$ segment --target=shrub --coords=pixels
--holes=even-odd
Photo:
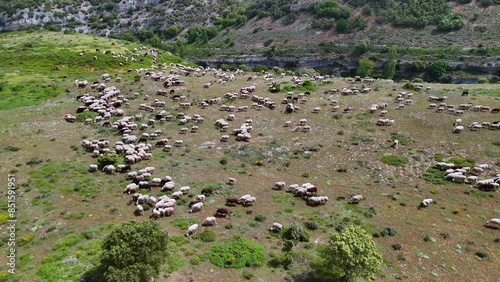
[[[314,222],[306,221],[305,223],[304,221],[304,225],[307,229],[311,230],[315,230],[318,229],[318,224]]]
[[[266,217],[263,215],[256,215],[254,219],[256,220],[254,221],[263,222],[266,220]]]
[[[96,112],[90,111],[86,111],[81,113],[76,114],[76,118],[79,122],[83,122],[87,119],[93,119],[99,114]]]
[[[228,161],[227,158],[224,158],[220,160],[220,164],[225,165],[229,162]]]
[[[104,166],[109,165],[116,165],[118,162],[120,157],[119,156],[119,155],[114,152],[109,152],[102,154],[97,160],[99,169],[102,169]]]
[[[253,278],[253,274],[247,271],[243,271],[242,273],[242,277],[248,280],[252,279]]]
[[[224,244],[213,246],[207,255],[211,263],[219,267],[232,268],[253,267],[259,267],[263,265],[265,261],[264,247],[259,244],[240,237],[234,237],[231,241]]]
[[[381,160],[383,163],[394,166],[403,166],[407,164],[408,163],[408,159],[397,155],[384,155]]]
[[[20,150],[20,148],[18,147],[7,145],[9,146],[4,147],[5,152],[6,151],[15,152]]]
[[[301,228],[294,225],[285,230],[282,234],[282,238],[286,240],[289,240],[301,242],[309,242],[310,238],[308,234]]]
[[[199,234],[199,238],[204,242],[212,242],[216,240],[217,236],[215,232],[211,230],[205,230],[200,233]]]
[[[254,67],[253,71],[254,69],[254,72],[260,72],[264,71],[264,72],[268,71],[268,67],[264,65],[260,64],[258,64]]]

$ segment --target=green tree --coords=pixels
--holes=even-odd
[[[437,80],[443,76],[446,72],[448,65],[447,61],[443,60],[438,60],[431,65],[429,69],[429,72],[433,79]]]
[[[157,222],[151,221],[136,222],[132,221],[114,227],[108,236],[104,239],[100,261],[103,272],[104,281],[143,282],[150,282],[152,277],[157,277],[160,272],[160,268],[165,261],[168,240],[167,233],[163,232]]]
[[[362,77],[367,77],[372,75],[374,63],[370,60],[368,58],[364,57],[365,58],[361,58],[358,63],[357,74],[358,75]]]
[[[360,227],[351,226],[346,228],[341,232],[335,232],[330,235],[328,245],[320,251],[320,255],[324,259],[322,267],[326,270],[332,270],[341,276],[344,281],[352,281],[358,278],[367,278],[379,272],[382,262],[382,257],[379,250],[369,234]]]
[[[396,69],[397,61],[396,56],[397,58],[397,55],[396,48],[392,46],[388,46],[387,48],[388,52],[387,60],[384,64],[383,69],[383,73],[382,75],[384,78],[391,79],[394,77]]]

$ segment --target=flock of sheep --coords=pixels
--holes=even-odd
[[[221,132],[219,142],[228,142],[230,137],[227,133],[231,122],[235,120],[235,113],[246,112],[250,109],[256,111],[277,109],[277,104],[267,97],[250,96],[257,88],[258,83],[254,82],[236,92],[228,92],[221,97],[212,98],[188,102],[186,96],[177,94],[177,87],[185,86],[186,82],[180,76],[213,76],[213,82],[205,83],[202,88],[210,88],[215,83],[226,86],[246,73],[240,70],[230,73],[213,68],[191,67],[178,64],[163,65],[158,67],[153,64],[151,68],[135,70],[139,74],[143,74],[143,79],[160,83],[156,98],[149,106],[150,95],[135,93],[130,97],[126,97],[116,86],[106,86],[112,81],[109,74],[102,75],[102,82],[75,81],[75,86],[81,89],[90,89],[97,93],[80,95],[76,98],[84,105],[77,107],[77,114],[89,111],[97,113],[97,117],[84,120],[85,125],[97,123],[109,128],[121,136],[121,140],[115,142],[112,147],[109,140],[83,140],[82,145],[95,159],[108,152],[114,152],[123,157],[125,165],[105,165],[101,170],[106,173],[127,172],[126,180],[133,181],[125,187],[124,193],[132,195],[131,202],[135,204],[137,214],[143,214],[148,207],[152,209],[152,218],[173,216],[177,200],[188,194],[194,198],[189,205],[189,214],[203,210],[205,198],[214,193],[205,189],[200,195],[192,196],[190,186],[181,186],[178,191],[173,191],[177,185],[170,176],[152,178],[154,167],[149,167],[133,172],[132,167],[144,160],[152,159],[154,150],[159,147],[168,152],[175,147],[184,147],[184,140],[173,141],[162,137],[165,133],[158,129],[148,132],[153,125],[175,122],[181,127],[178,134],[196,133],[205,119],[201,114],[188,115],[182,112],[172,116],[164,109],[169,105],[177,105],[177,109],[189,109],[197,107],[200,111],[217,105],[220,112],[229,112],[226,117],[215,120],[215,129]],[[491,179],[477,180],[478,175],[490,167],[482,165],[472,168],[460,168],[444,163],[437,163],[435,167],[446,171],[443,177],[448,180],[471,183],[480,189],[495,191],[500,184],[500,175]],[[305,199],[310,206],[325,205],[329,197],[317,195],[318,188],[310,183],[288,185],[285,191]],[[430,104],[428,108],[457,115],[463,114],[464,110],[487,112],[490,107],[461,104],[456,108],[445,103],[446,97],[438,97],[430,96],[428,100],[439,104]],[[293,92],[287,92],[281,104],[285,104],[283,114],[292,114],[303,110],[297,104],[306,104],[310,92],[300,93],[295,97]],[[232,131],[236,141],[247,142],[252,141],[253,120],[247,119],[243,124]],[[400,91],[394,100],[396,110],[400,110],[414,103],[414,94]],[[256,202],[256,197],[247,194],[237,198],[229,198],[225,201],[227,206],[241,205],[250,206]],[[330,89],[326,93],[340,93],[344,95],[370,94],[371,87],[358,88],[353,86],[342,90]],[[388,113],[389,104],[385,102],[371,104],[365,112],[383,117]],[[200,225],[205,226],[212,226],[216,224],[216,217],[227,217],[231,212],[225,208],[218,208],[214,215],[206,218]],[[291,131],[298,132],[309,132],[311,128],[306,119],[300,119]],[[142,98],[146,103],[140,104],[137,114],[127,116],[125,111],[132,107],[131,101]],[[500,122],[488,123],[476,123],[468,127],[473,131],[485,126],[491,129],[500,129]],[[237,99],[250,100],[251,104],[238,107],[223,104]],[[394,124],[394,119],[379,118],[375,124],[381,126],[390,126]],[[161,197],[138,193],[140,189],[147,189],[150,193],[156,188],[162,192]],[[337,100],[330,99],[331,113],[341,110]],[[457,133],[463,130],[462,120],[457,118],[453,132]],[[315,76],[310,78],[325,83],[331,83],[329,76]],[[294,86],[300,85],[305,77],[294,76],[290,79]],[[274,76],[270,73],[264,76],[264,83],[274,85]],[[349,202],[357,204],[363,200],[363,195],[353,195]],[[276,182],[272,190],[285,190],[285,182]],[[355,77],[351,82],[374,83],[374,79],[363,79]],[[76,116],[67,113],[63,118],[68,122],[76,122]],[[198,223],[188,227],[187,236],[193,234],[198,228]],[[99,171],[97,164],[90,164],[89,172]],[[424,199],[420,206],[427,207],[433,199]],[[281,223],[273,223],[272,230],[282,229]],[[341,111],[348,113],[353,111],[353,107],[345,106]],[[322,109],[318,107],[311,107],[311,113],[320,113]],[[258,76],[249,76],[246,81],[258,81]],[[288,120],[282,126],[292,128],[292,121]],[[160,99],[171,96],[172,103]],[[235,178],[230,178],[227,184],[234,184]],[[392,145],[396,149],[399,143],[396,139]],[[499,110],[494,108],[491,112],[496,114]],[[194,124],[190,128],[185,126],[190,123]],[[115,82],[119,83],[121,79],[116,78]],[[138,54],[136,49],[132,54]],[[155,144],[149,143],[155,139]],[[172,194],[164,195],[167,191]],[[140,135],[133,133],[139,131]]]

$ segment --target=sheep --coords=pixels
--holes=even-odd
[[[460,173],[451,173],[445,176],[446,181],[447,180],[450,180],[454,182],[464,182],[466,180],[466,176]]]
[[[237,198],[227,198],[226,201],[225,205],[228,206],[234,206],[239,203],[240,203],[239,199]]]
[[[190,190],[190,187],[188,186],[184,186],[182,187],[178,190],[184,194],[188,194]]]
[[[187,230],[187,234],[186,232],[185,236],[188,237],[194,234],[195,232],[198,228],[198,224],[194,224],[190,226],[189,226]]]
[[[363,200],[363,196],[361,195],[354,195],[356,196],[352,196],[349,203],[354,204],[358,204]]]
[[[284,189],[286,184],[284,183],[286,182],[284,182],[280,181],[282,182],[277,182],[273,185],[272,190],[280,190]]]
[[[238,199],[238,203],[240,204],[244,203],[244,202],[246,199],[251,197],[251,196],[250,194],[246,194],[242,196]]]
[[[203,221],[202,226],[212,226],[216,225],[216,217],[212,216],[208,217]]]
[[[421,203],[420,206],[422,207],[426,207],[430,205],[433,201],[433,199],[429,198],[428,199],[424,199]]]
[[[143,205],[137,204],[136,209],[138,214],[141,215],[143,214],[144,210],[145,209],[141,206]]]
[[[391,145],[391,148],[397,149],[399,146],[399,140],[395,139]]]
[[[324,205],[328,201],[328,197],[326,196],[319,196],[317,197],[312,197],[308,198],[308,204],[311,205]]]
[[[456,119],[453,125],[456,126],[462,125],[462,119]]]
[[[463,131],[464,127],[465,126],[459,125],[458,126],[454,126],[456,127],[452,130],[452,133],[459,133]]]
[[[173,192],[171,196],[171,198],[175,199],[179,199],[183,196],[183,192],[179,191],[175,192]]]
[[[257,198],[252,196],[250,197],[249,197],[245,199],[244,198],[243,205],[244,206],[248,206],[253,205],[254,202],[255,204],[256,199]]]
[[[230,185],[234,185],[236,183],[236,179],[232,177],[230,177],[229,179],[228,177],[228,181],[227,184]]]
[[[490,220],[486,222],[485,227],[495,229],[500,229],[500,219],[498,218],[494,218],[490,219]]]
[[[89,165],[89,167],[88,171],[91,172],[96,172],[98,170],[98,166],[94,164],[90,164],[92,165]]]
[[[270,229],[270,231],[274,231],[277,232],[281,231],[283,227],[282,224],[278,223],[274,222],[276,223],[273,223]]]
[[[111,174],[115,172],[116,171],[116,167],[115,169],[114,165],[107,165],[103,167],[102,171],[108,174]]]
[[[200,203],[197,203],[193,205],[192,206],[189,212],[190,213],[192,213],[197,212],[201,210],[203,206],[203,202],[198,202]]]
[[[215,215],[213,216],[218,217],[224,217],[224,218],[228,217],[230,213],[228,209],[224,208],[218,208],[216,211]]]

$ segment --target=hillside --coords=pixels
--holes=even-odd
[[[483,165],[484,169],[474,169],[480,181],[500,174],[499,128],[500,84],[455,85],[424,82],[420,91],[411,83],[396,83],[384,79],[359,81],[337,77],[315,78],[300,74],[305,83],[296,83],[295,73],[277,68],[268,72],[226,71],[227,78],[217,70],[182,66],[180,58],[163,53],[154,64],[154,50],[118,40],[77,34],[26,31],[0,34],[3,81],[8,81],[0,93],[0,151],[0,174],[15,178],[16,210],[16,275],[9,274],[5,265],[0,271],[0,281],[90,281],[97,266],[104,239],[114,225],[125,222],[155,220],[168,235],[168,252],[157,281],[179,282],[186,281],[328,281],[333,278],[318,270],[322,247],[328,244],[329,235],[349,226],[359,226],[370,235],[383,257],[382,270],[374,276],[373,281],[496,281],[500,249],[499,230],[485,227],[486,220],[500,217],[498,191],[485,191],[469,183],[445,180],[445,171],[435,167],[436,163],[444,161],[456,167]],[[176,185],[173,191],[162,191],[158,186],[137,191],[158,198],[188,186],[191,190],[176,201],[174,214],[153,220],[153,206],[143,202],[144,214],[137,213],[133,194],[123,193],[130,181],[125,173],[90,172],[90,165],[100,162],[94,155],[116,150],[131,136],[151,136],[131,145],[149,144],[151,156],[131,165],[133,171],[154,166],[152,177],[172,177]],[[258,259],[254,267],[242,264],[240,252],[224,261],[226,267],[217,266],[211,259],[212,248],[242,237],[264,252]],[[308,205],[305,197],[285,192],[289,185],[304,183],[316,185],[318,196],[328,196],[328,201],[322,205]],[[7,220],[10,216],[6,200],[0,207],[0,245],[7,251],[10,235]],[[104,97],[104,91],[89,87],[95,82],[106,84],[117,95],[108,100],[114,107],[77,98]],[[214,194],[206,196],[202,211],[191,213],[188,204],[204,189],[212,189]],[[218,218],[215,226],[201,227],[201,222],[219,208],[226,208],[231,212],[228,218]],[[239,141],[231,132],[247,121],[252,124],[250,141]],[[245,193],[257,197],[252,205],[226,205],[226,198],[238,198]],[[274,222],[281,223],[285,234],[292,227],[302,232],[302,242],[292,236],[269,230]],[[130,126],[130,134],[116,129],[124,117],[133,117],[141,129]],[[260,104],[240,95],[240,90],[254,84],[256,89],[251,94],[262,98]],[[110,143],[96,152],[83,147],[85,140]],[[185,83],[165,88],[166,76],[175,75]],[[290,102],[301,109],[285,115],[287,92],[292,92]],[[189,224],[200,223],[199,231],[189,238],[184,236]],[[443,101],[449,107],[438,110],[429,106],[431,99]],[[213,125],[220,119],[228,121],[227,132]],[[459,133],[453,133],[458,118],[466,128]],[[349,204],[352,195],[363,195],[360,204]],[[101,121],[91,108],[111,115]],[[30,100],[30,88],[40,93],[38,101]],[[168,145],[182,144],[170,147],[155,146],[160,139],[167,139]],[[480,108],[458,111],[460,106],[469,103]],[[272,190],[275,183],[285,181],[285,190]],[[364,91],[355,95],[340,94],[344,89]],[[89,86],[77,87],[74,80],[88,80]],[[484,127],[474,131],[467,128],[475,121]],[[376,125],[381,118],[395,121],[385,126]],[[419,207],[423,199],[434,199],[426,208]],[[76,122],[65,122],[67,114],[75,116]],[[277,104],[274,111],[267,107],[265,101]],[[117,164],[124,164],[124,156],[120,154]],[[134,48],[140,49],[139,56],[132,56]],[[373,103],[384,107],[372,111]],[[118,54],[135,59],[114,58]],[[7,189],[2,189],[2,197],[7,198]],[[110,73],[109,82],[101,76]],[[117,115],[117,109],[123,110],[124,116]],[[90,110],[77,112],[81,106]],[[220,141],[227,134],[227,142]]]
[[[293,67],[338,68],[351,73],[361,55],[368,56],[377,62],[376,67],[380,72],[385,59],[383,46],[392,45],[402,51],[398,64],[401,70],[397,72],[397,77],[413,77],[419,75],[418,71],[412,70],[407,66],[416,60],[434,61],[438,59],[450,60],[452,66],[449,71],[463,71],[468,74],[485,74],[489,77],[498,76],[499,68],[497,61],[500,32],[500,8],[498,0],[458,0],[454,1],[434,0],[419,1],[415,0],[399,1],[392,0],[376,1],[372,0],[324,1],[317,0],[243,1],[232,0],[190,1],[162,1],[158,0],[124,1],[42,0],[20,1],[5,1],[0,1],[0,30],[12,30],[42,27],[46,29],[88,33],[144,42],[165,49],[194,61],[211,58],[214,65],[222,63],[228,56],[233,56],[234,64],[263,62],[269,66]],[[368,53],[354,51],[359,44],[369,44]]]

